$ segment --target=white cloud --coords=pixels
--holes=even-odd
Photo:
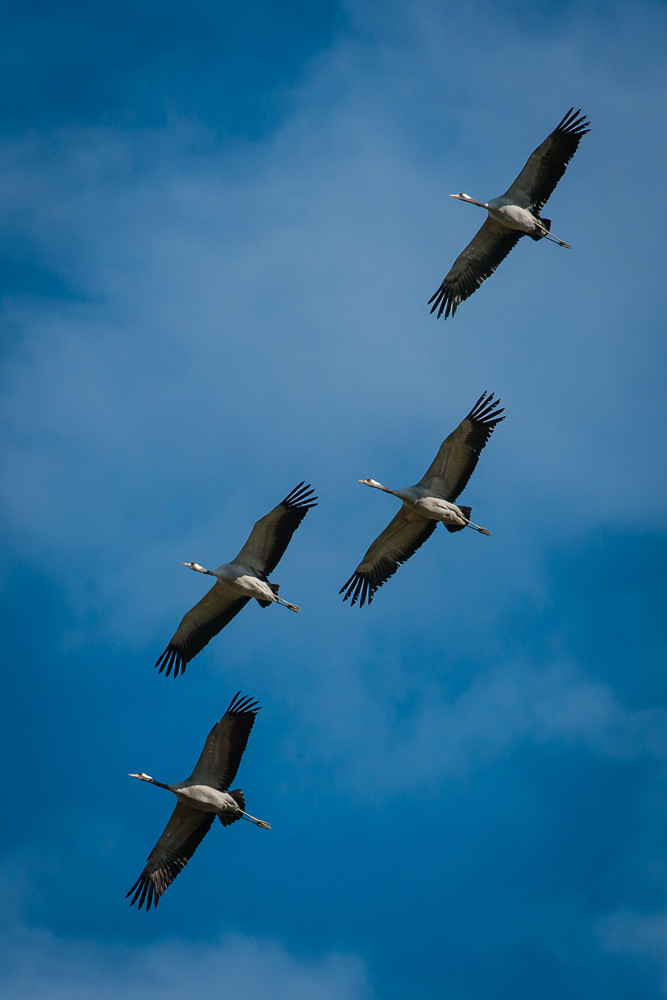
[[[77,747],[58,732],[71,722],[114,774],[147,764],[116,765],[129,748],[129,703],[143,709],[137,733],[170,777],[159,742],[173,749],[175,778],[190,738],[199,747],[197,703],[224,706],[237,685],[262,697],[271,734],[253,733],[254,758],[266,784],[281,781],[289,822],[298,827],[315,786],[340,817],[353,799],[393,806],[406,786],[435,795],[527,747],[549,744],[611,759],[664,759],[665,713],[628,709],[610,685],[591,680],[582,664],[538,654],[533,621],[522,661],[501,621],[503,610],[547,592],[545,554],[601,525],[655,525],[665,514],[659,459],[664,455],[662,234],[654,216],[667,170],[663,126],[664,62],[652,57],[650,21],[664,15],[651,3],[554,16],[554,31],[539,35],[489,3],[453,21],[435,4],[351,6],[356,34],[315,60],[292,93],[292,113],[271,136],[232,147],[182,121],[154,133],[69,129],[39,140],[29,134],[1,147],[3,213],[82,297],[62,302],[15,297],[2,303],[14,339],[5,356],[2,411],[6,449],[0,496],[10,543],[24,570],[50,577],[75,621],[67,641],[85,650],[74,666],[61,656],[62,633],[38,638],[45,660],[16,673],[20,719],[32,690],[41,720],[43,673],[56,676],[68,709],[37,730],[52,741],[54,770],[69,767]],[[247,997],[365,998],[371,993],[364,961],[350,954],[302,958],[275,940],[225,939],[217,944],[99,945],[19,928],[0,951],[9,997],[163,997],[238,991]],[[392,509],[354,481],[369,474],[398,487],[420,476],[440,442],[485,387],[502,395],[508,417],[487,448],[466,496],[494,539],[438,537],[389,583],[371,610],[341,607],[336,592]],[[526,241],[450,323],[429,318],[426,301],[480,218],[445,196],[455,189],[492,197],[571,103],[582,104],[593,125],[553,200],[554,230],[573,243],[573,254]],[[202,585],[179,561],[221,562],[238,550],[251,525],[301,477],[312,480],[321,498],[274,577],[304,610],[302,617],[251,608],[192,665],[181,687],[158,687],[150,665]],[[68,878],[91,883],[73,898],[98,899],[100,886],[75,871],[76,851],[58,853],[21,852],[30,893],[44,892],[51,921]],[[619,950],[626,930],[636,955],[653,954],[663,939],[663,920],[621,910],[599,926],[608,950]],[[33,775],[43,781],[43,747],[24,726],[20,738]],[[80,785],[63,784],[63,809],[79,809]],[[369,887],[369,907],[386,905],[386,879]],[[103,782],[89,791],[104,819],[109,805]],[[125,702],[122,712],[98,697],[108,684]],[[28,781],[13,785],[22,815]],[[88,871],[98,864],[92,835],[86,852]],[[61,866],[42,889],[41,865]],[[545,600],[545,631],[560,628]],[[147,848],[139,836],[129,872]],[[436,960],[423,978],[441,982]],[[118,816],[127,808],[125,794],[115,793]],[[406,941],[405,964],[412,964],[414,939]],[[151,813],[146,845],[158,834]],[[453,645],[465,670],[448,661]]]
[[[364,962],[355,955],[331,953],[315,958],[299,958],[289,953],[277,941],[229,935],[212,944],[194,944],[173,939],[156,945],[96,944],[58,937],[45,931],[22,930],[0,944],[0,958],[3,970],[3,996],[8,1000],[95,999],[151,1000],[187,997],[195,989],[198,995],[245,997],[249,1000],[262,1000],[267,997],[283,1000],[366,1000],[372,995]]]
[[[531,124],[508,126],[497,105],[510,97],[505,45],[488,50],[489,74],[503,67],[481,121],[466,113],[472,99],[458,96],[430,122],[416,117],[425,83],[451,93],[455,70],[440,55],[452,28],[423,4],[404,38],[399,9],[388,27],[371,18],[375,31],[394,40],[383,49],[348,39],[317,59],[293,93],[292,114],[276,133],[249,147],[221,147],[185,122],[151,134],[69,129],[41,142],[30,136],[4,146],[5,210],[23,214],[23,224],[48,261],[90,297],[85,304],[7,302],[7,317],[24,339],[5,380],[4,409],[10,439],[4,504],[25,553],[70,550],[76,539],[106,555],[142,516],[141,540],[147,539],[151,505],[169,511],[187,495],[191,519],[232,496],[239,481],[276,480],[285,468],[307,467],[309,477],[334,494],[372,457],[384,479],[418,477],[437,444],[483,388],[494,388],[507,403],[508,420],[472,482],[504,513],[538,511],[531,528],[548,521],[563,533],[623,516],[650,522],[664,513],[655,455],[660,452],[659,396],[647,391],[655,374],[652,324],[633,330],[634,349],[627,351],[623,310],[636,307],[635,281],[656,282],[660,247],[627,201],[618,201],[640,142],[656,164],[666,156],[649,107],[637,106],[630,124],[633,140],[608,153],[620,97],[603,70],[606,98],[588,56],[580,62],[586,27],[577,21],[576,43],[561,30],[528,54],[544,79],[538,93],[516,97],[515,120],[525,114]],[[564,107],[551,73],[573,60],[571,88],[590,98],[593,129],[567,173],[554,210],[577,248],[577,259],[551,247],[524,245],[451,324],[435,323],[425,302],[477,220],[475,213],[445,198],[451,184],[483,187],[505,159],[511,172]],[[473,23],[456,36],[471,60],[477,48]],[[619,283],[610,277],[610,247],[618,258],[613,266],[630,277]],[[496,33],[522,39],[499,18]],[[585,295],[581,268],[595,293]],[[627,513],[627,495],[641,498]],[[435,151],[432,129],[442,129]]]
[[[383,669],[387,675],[378,683],[376,664],[370,670],[359,666],[361,681],[356,684],[352,676],[337,677],[339,694],[328,686],[315,713],[318,734],[327,731],[327,739],[312,740],[312,752],[321,755],[323,767],[333,766],[333,778],[349,794],[383,800],[410,787],[438,788],[445,781],[467,781],[479,770],[527,745],[553,744],[612,759],[648,758],[663,761],[667,756],[667,714],[663,709],[635,710],[624,708],[607,685],[589,680],[582,669],[568,662],[554,662],[541,667],[509,662],[482,672],[457,697],[438,684],[413,686],[396,678],[397,665],[385,663]]]

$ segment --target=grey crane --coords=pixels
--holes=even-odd
[[[275,507],[255,524],[243,548],[231,562],[210,571],[194,561],[183,563],[192,570],[216,577],[216,582],[204,597],[185,615],[167,647],[154,665],[167,676],[173,671],[175,677],[185,671],[187,663],[238,614],[251,598],[255,598],[262,608],[276,602],[298,613],[300,608],[278,597],[279,585],[271,583],[267,579],[282,557],[294,533],[310,509],[318,503],[311,485],[301,482]]]
[[[271,829],[270,825],[246,812],[243,792],[239,789],[227,791],[235,777],[260,705],[256,701],[237,692],[220,721],[210,731],[201,754],[190,777],[184,781],[173,784],[163,784],[144,772],[128,775],[168,790],[175,794],[178,801],[164,831],[151,852],[142,872],[125,897],[132,897],[130,906],[138,902],[138,908],[157,906],[161,897],[190,859],[217,816],[224,827],[243,818],[265,829]]]
[[[490,535],[490,531],[470,521],[471,508],[454,503],[467,484],[477,464],[481,452],[497,424],[504,418],[499,399],[494,401],[494,394],[483,393],[469,413],[443,442],[431,466],[417,484],[403,489],[393,490],[372,479],[358,480],[363,484],[390,493],[402,501],[402,506],[391,522],[371,545],[353,574],[340,590],[344,601],[351,599],[351,606],[359,599],[359,606],[372,602],[374,594],[431,535],[440,521],[450,533],[470,527],[483,534]]]
[[[546,238],[566,248],[571,246],[550,233],[551,221],[540,216],[540,212],[566,170],[567,165],[576,151],[582,136],[591,130],[580,110],[571,108],[551,133],[533,152],[518,176],[504,194],[487,202],[479,202],[463,192],[449,196],[488,210],[488,217],[473,239],[457,258],[441,285],[429,301],[432,313],[437,310],[437,315],[454,316],[459,305],[476,291],[485,279],[491,275],[524,234],[535,240]]]

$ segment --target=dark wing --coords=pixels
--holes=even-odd
[[[432,305],[431,314],[437,310],[438,319],[445,312],[445,320],[450,314],[454,316],[460,303],[472,295],[487,277],[491,275],[524,234],[516,230],[510,230],[488,217],[473,239],[457,258],[452,267],[439,288],[429,301]]]
[[[235,777],[258,711],[260,707],[257,701],[247,697],[242,698],[239,691],[234,697],[222,719],[213,727],[206,740],[204,748],[189,780],[196,779],[197,783],[209,785],[221,791],[227,791]]]
[[[500,399],[494,400],[494,395],[483,393],[470,412],[458,426],[443,442],[433,462],[418,485],[433,491],[437,495],[449,501],[454,502],[466,486],[477,464],[480,454],[498,422],[504,419],[504,408],[500,408]]]
[[[147,911],[153,905],[157,907],[159,899],[190,859],[213,822],[215,814],[194,810],[178,802],[165,829],[149,856],[141,875],[127,893],[126,898],[132,895],[131,905],[138,903],[139,910],[145,905]]]
[[[590,131],[589,124],[580,109],[576,111],[571,108],[548,137],[534,150],[521,172],[506,193],[518,204],[527,202],[534,214],[538,214],[554,190],[565,171],[567,166],[577,149],[582,136]]]
[[[187,663],[203,649],[213,637],[237,615],[250,598],[240,596],[223,581],[218,580],[208,592],[183,618],[168,646],[155,664],[160,673],[165,669],[167,677],[173,669],[174,676],[184,673]]]
[[[387,527],[373,542],[353,574],[338,593],[344,593],[343,601],[351,599],[351,606],[359,599],[361,608],[367,600],[371,604],[376,590],[384,584],[397,570],[399,566],[409,559],[430,536],[437,526],[437,521],[427,519],[403,506]]]
[[[234,561],[252,569],[260,579],[264,579],[270,575],[284,554],[294,533],[310,509],[316,505],[317,499],[311,486],[301,482],[275,507],[266,515],[256,522],[247,541]]]

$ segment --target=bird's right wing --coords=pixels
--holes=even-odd
[[[442,443],[434,460],[418,485],[452,502],[456,501],[468,482],[478,462],[480,454],[498,423],[504,419],[504,408],[500,407],[500,400],[494,398],[494,394],[483,393],[467,415]]]
[[[351,606],[359,599],[361,608],[367,600],[370,605],[377,589],[383,585],[397,570],[430,537],[437,525],[437,521],[427,519],[403,506],[381,534],[373,542],[353,574],[338,593],[344,593],[343,601],[351,599]]]
[[[277,505],[267,514],[256,522],[244,546],[233,561],[252,569],[260,579],[264,579],[271,574],[284,554],[294,533],[310,509],[316,505],[318,499],[310,485],[301,482]]]
[[[483,224],[473,239],[457,258],[452,267],[439,288],[429,301],[432,305],[431,314],[437,310],[438,319],[444,312],[446,319],[450,314],[454,316],[460,303],[472,295],[495,270],[524,234],[520,231],[508,229],[489,217]]]
[[[250,598],[240,596],[222,581],[218,580],[208,592],[183,618],[168,646],[155,664],[160,673],[165,669],[167,677],[173,669],[174,676],[184,672],[187,664],[226,625],[238,614]]]
[[[571,108],[548,137],[533,151],[522,170],[506,193],[510,197],[518,204],[526,203],[525,207],[529,206],[538,215],[565,172],[567,166],[577,149],[582,137],[590,131],[589,123],[579,110]]]
[[[132,895],[130,906],[137,903],[140,910],[145,903],[146,910],[158,905],[159,899],[190,859],[213,822],[215,814],[192,809],[178,802],[164,831],[147,859],[147,863],[138,879],[126,894],[126,899]]]
[[[239,691],[234,697],[222,719],[213,727],[207,738],[202,752],[189,780],[214,787],[221,791],[227,791],[236,776],[238,768],[257,714],[260,709],[259,702],[249,697],[242,697]]]

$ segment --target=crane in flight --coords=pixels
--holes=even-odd
[[[126,898],[132,896],[130,905],[138,904],[138,909],[156,907],[162,895],[191,858],[217,816],[224,827],[242,818],[268,830],[270,825],[246,812],[243,792],[239,789],[227,791],[235,777],[260,705],[256,701],[237,692],[220,721],[210,731],[201,754],[190,777],[184,781],[165,785],[144,772],[128,775],[173,792],[178,801],[164,831],[155,845],[140,876],[127,893]]]
[[[371,545],[353,574],[340,590],[344,601],[351,599],[351,606],[359,600],[359,606],[372,602],[375,593],[417,550],[431,535],[440,521],[450,533],[470,527],[482,534],[491,535],[490,531],[470,521],[471,507],[454,504],[467,484],[477,464],[481,452],[497,424],[504,418],[499,399],[494,400],[494,395],[483,393],[469,413],[443,442],[431,466],[416,485],[397,490],[391,489],[372,479],[358,480],[363,484],[390,493],[402,501],[402,506],[391,522]]]
[[[277,603],[299,613],[300,608],[278,596],[279,584],[269,583],[268,578],[282,557],[294,533],[310,509],[318,503],[311,486],[301,482],[275,507],[255,524],[244,546],[232,562],[224,564],[212,571],[194,562],[183,563],[193,570],[215,577],[217,581],[208,592],[183,618],[168,645],[154,666],[167,677],[173,669],[174,677],[185,672],[187,663],[238,614],[251,598],[255,598],[262,608]]]
[[[541,217],[540,212],[563,175],[583,136],[590,131],[589,123],[579,110],[571,108],[551,133],[533,152],[516,179],[504,194],[487,202],[478,201],[464,193],[449,195],[464,202],[487,209],[488,217],[471,241],[457,258],[440,286],[429,301],[432,313],[437,310],[437,317],[455,315],[459,305],[479,288],[483,281],[493,273],[523,235],[528,235],[534,240],[548,239],[568,249],[570,245],[551,234],[551,220]]]

